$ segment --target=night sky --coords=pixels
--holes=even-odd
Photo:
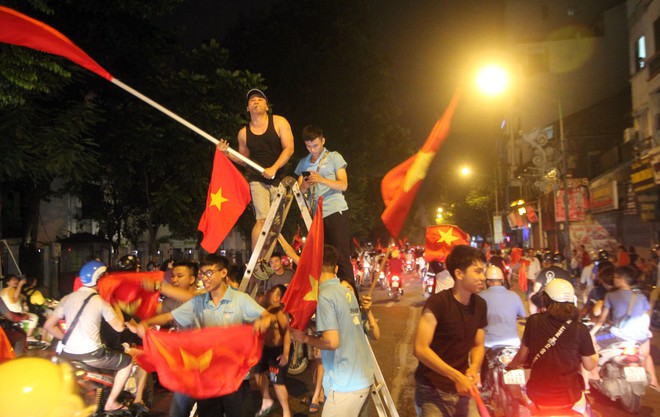
[[[402,125],[411,130],[413,140],[422,142],[444,109],[455,89],[462,85],[463,95],[454,120],[453,133],[439,156],[440,160],[451,160],[452,165],[467,162],[478,165],[477,157],[486,160],[491,156],[482,152],[464,152],[468,149],[481,149],[492,144],[503,114],[503,104],[487,100],[472,89],[472,76],[475,68],[492,58],[499,48],[503,39],[502,26],[504,5],[502,0],[406,0],[374,0],[369,2],[371,31],[374,35],[375,46],[385,55],[390,64],[393,77],[392,92],[403,112],[401,120]],[[255,0],[247,2],[208,0],[188,0],[181,4],[175,14],[176,23],[187,26],[186,41],[192,45],[210,38],[222,39],[225,33],[238,22],[240,14],[264,13],[277,2],[270,0]]]

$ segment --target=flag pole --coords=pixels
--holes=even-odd
[[[384,268],[385,264],[391,253],[394,242],[394,238],[390,238],[390,241],[388,245],[388,248],[385,255],[381,260],[379,266],[379,271],[384,273]],[[372,279],[372,280],[368,294],[369,297],[371,297],[376,284],[378,282],[378,278],[374,279]]]
[[[114,77],[109,81],[138,98],[182,124],[208,140],[216,145],[220,142],[211,135],[193,124],[184,119],[158,103],[117,79]],[[228,152],[243,162],[263,174],[264,168],[250,159],[241,154],[237,151],[231,148],[228,148]]]

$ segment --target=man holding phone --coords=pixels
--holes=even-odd
[[[306,193],[309,205],[313,216],[315,213],[319,197],[323,195],[323,213],[325,244],[334,246],[338,252],[338,277],[354,280],[353,270],[350,260],[350,232],[348,208],[343,192],[347,189],[348,183],[346,169],[347,164],[341,154],[335,151],[330,151],[324,147],[326,141],[321,128],[313,125],[308,125],[303,128],[302,136],[309,155],[300,160],[294,172],[299,176],[298,181],[302,192]]]

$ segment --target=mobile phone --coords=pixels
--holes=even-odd
[[[303,171],[302,174],[303,178],[306,179],[311,175],[310,171]]]

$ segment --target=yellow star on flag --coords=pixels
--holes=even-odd
[[[318,301],[318,280],[316,280],[310,273],[309,278],[311,288],[310,290],[303,298],[304,301]]]
[[[435,152],[424,152],[420,151],[417,154],[411,166],[407,172],[403,184],[403,190],[406,192],[410,190],[417,182],[424,179],[429,169],[429,167],[435,155]]]
[[[188,352],[183,349],[180,349],[180,352],[183,363],[185,369],[190,370],[199,370],[199,372],[202,372],[208,368],[210,364],[211,360],[213,356],[213,351],[214,350],[210,349],[198,356],[196,356]]]
[[[440,238],[435,242],[438,243],[443,243],[443,242],[450,246],[451,246],[453,241],[457,240],[460,238],[457,236],[453,235],[453,227],[450,227],[448,231],[446,232],[441,231],[443,230],[439,230]]]
[[[229,200],[223,197],[222,194],[222,188],[219,188],[217,192],[215,193],[211,193],[211,202],[208,207],[216,206],[220,212],[222,209],[222,204],[225,202],[229,201]]]

